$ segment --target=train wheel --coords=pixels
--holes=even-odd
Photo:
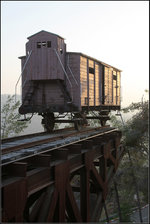
[[[43,124],[46,131],[51,132],[53,131],[55,123],[55,120],[54,113],[48,113],[43,115],[42,124]]]

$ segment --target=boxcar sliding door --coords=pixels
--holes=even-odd
[[[88,104],[88,95],[87,88],[88,84],[87,77],[87,58],[81,56],[80,59],[80,77],[81,93],[81,106],[87,106]]]
[[[109,104],[109,68],[108,67],[104,67],[104,104],[107,105]]]

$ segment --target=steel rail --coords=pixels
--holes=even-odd
[[[76,132],[78,131],[72,132],[74,133],[65,134],[53,137],[49,137],[45,139],[33,141],[34,142],[28,142],[26,143],[13,146],[7,147],[3,149],[2,150],[2,155],[6,154],[7,152],[7,154],[11,152],[17,151],[22,149],[29,148],[33,146],[44,144],[54,141],[68,137],[81,134],[81,133],[85,133],[86,131],[86,133],[90,131],[94,131],[98,129],[96,128],[91,128],[93,129],[86,129]],[[65,132],[68,129],[64,129]],[[99,129],[100,129],[102,128],[97,128]],[[107,126],[104,128],[105,129]]]
[[[75,128],[71,127],[69,128],[65,128],[53,130],[53,131],[52,133],[46,132],[48,131],[43,132],[39,132],[30,134],[17,136],[5,138],[1,140],[2,145],[4,143],[6,143],[11,142],[24,139],[26,138],[30,138],[40,136],[42,136],[46,134],[53,134],[61,132],[65,130],[72,130]]]
[[[43,146],[42,152],[41,149],[38,149],[38,151],[35,151],[31,153],[33,154],[29,153],[27,154],[29,155],[23,155],[18,158],[18,157],[14,159],[10,159],[10,161],[2,162],[2,166],[6,165],[22,160],[38,155],[45,153],[51,152],[57,149],[63,148],[73,144],[77,144],[83,141],[89,140],[96,137],[102,136],[108,134],[114,133],[114,132],[118,131],[118,129],[114,129],[113,127],[113,129],[99,133],[94,134],[89,136],[85,136],[81,135],[80,136],[78,140],[74,140],[68,143],[67,138],[66,136],[66,142],[64,142],[61,144],[55,144],[55,146],[51,148],[46,146],[45,145],[45,149],[43,145],[39,146],[41,147]],[[64,140],[64,135],[63,138]],[[57,140],[59,139],[54,139]],[[68,137],[70,137],[69,135]],[[44,142],[43,144],[45,144]]]

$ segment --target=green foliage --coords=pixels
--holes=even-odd
[[[123,144],[127,150],[129,150],[132,160],[133,168],[132,170],[131,166],[127,152],[124,156],[121,162],[117,171],[116,179],[118,186],[119,195],[121,207],[121,213],[123,213],[123,220],[128,222],[129,218],[128,214],[131,206],[132,208],[137,207],[137,200],[135,199],[136,193],[136,185],[138,186],[138,190],[140,198],[141,205],[148,204],[148,166],[149,144],[148,132],[149,110],[149,100],[142,100],[142,102],[134,103],[123,109],[122,110],[122,116],[128,113],[132,113],[132,117],[123,123],[120,118],[115,116],[111,116],[111,122],[112,126],[117,128],[122,131],[122,138]],[[112,194],[108,201],[115,201],[115,194]],[[134,182],[135,180],[133,177],[133,172],[136,179],[136,183]],[[114,213],[117,209],[117,206],[115,206]],[[112,192],[114,190],[112,185]]]
[[[131,207],[129,203],[127,202],[123,202],[121,205],[122,217],[122,221],[125,222],[130,222],[130,214],[129,216],[131,209]]]
[[[122,132],[123,133],[123,137],[124,145],[134,151],[138,151],[142,152],[138,155],[144,157],[148,156],[149,151],[148,150],[148,127],[149,113],[149,109],[148,104],[149,106],[149,101],[145,101],[143,102],[133,103],[127,107],[121,110],[125,113],[132,112],[136,112],[130,119],[126,121],[124,125],[122,124],[121,120],[118,120],[115,116],[111,116],[111,120],[112,126],[119,128]]]
[[[25,121],[18,121],[21,117],[21,116],[18,112],[18,108],[20,104],[20,103],[18,100],[16,103],[14,98],[15,98],[14,94],[13,96],[8,95],[6,103],[2,106],[1,111],[1,137],[4,138],[5,138],[17,135],[18,134],[22,131],[28,126],[29,122]]]
[[[111,126],[119,129],[119,130],[123,131],[123,125],[120,118],[119,120],[115,115],[111,115],[110,118],[110,123],[113,125]]]
[[[133,103],[128,107],[124,109],[124,111],[129,110],[133,111],[138,109],[138,111],[126,124],[125,130],[126,138],[126,146],[131,147],[142,147],[142,150],[145,150],[146,153],[148,153],[148,150],[146,150],[148,141],[148,121],[149,117],[148,116],[149,114],[148,101],[144,101],[146,102],[134,103],[133,105]]]

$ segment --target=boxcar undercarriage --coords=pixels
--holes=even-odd
[[[58,124],[65,123],[73,123],[76,130],[79,130],[85,126],[87,126],[89,125],[88,120],[98,120],[101,126],[105,126],[107,120],[110,120],[109,114],[111,110],[111,106],[107,107],[103,106],[99,107],[91,107],[87,108],[89,109],[88,111],[86,106],[86,108],[82,108],[82,111],[66,113],[61,115],[60,113],[57,117],[53,112],[41,113],[39,115],[43,116],[42,123],[47,131],[51,132],[53,130],[55,123],[60,123]],[[113,110],[120,110],[120,107],[115,106],[115,109],[113,105]],[[67,116],[68,114],[69,116],[69,118],[65,119]],[[89,113],[90,111],[90,115]]]
[[[62,108],[56,108],[52,107],[50,111],[50,109],[44,110],[41,112],[35,111],[38,112],[38,115],[42,116],[42,122],[41,122],[44,127],[45,130],[49,132],[52,132],[54,128],[55,124],[61,124],[66,123],[70,124],[70,123],[74,124],[75,129],[78,130],[79,130],[85,126],[87,126],[89,125],[88,120],[98,120],[101,126],[105,126],[107,120],[110,120],[109,114],[112,109],[115,110],[120,110],[120,107],[118,106],[101,106],[97,107],[82,107],[82,110],[80,111],[76,111],[71,109],[70,111],[64,111],[64,107]],[[33,109],[31,106],[29,111],[28,109],[29,107],[25,109],[29,112],[26,113],[30,113],[35,114],[33,113]],[[59,114],[58,112],[59,110],[60,112]],[[57,112],[57,115],[56,114],[55,112]],[[73,111],[75,112],[70,112]],[[90,115],[89,113],[90,111]]]

